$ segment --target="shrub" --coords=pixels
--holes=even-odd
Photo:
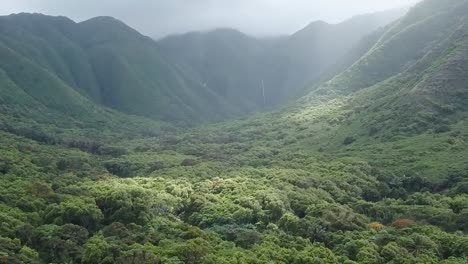
[[[437,127],[436,127],[434,131],[436,133],[445,133],[451,131],[450,127],[446,125],[441,125]]]
[[[368,228],[373,230],[377,230],[378,231],[384,228],[385,226],[382,224],[378,222],[373,222],[369,224],[368,223]]]
[[[139,169],[136,164],[124,161],[123,162],[119,161],[109,161],[104,163],[104,167],[106,168],[108,172],[114,175],[121,177],[131,177],[134,175],[135,171]]]
[[[6,174],[10,171],[13,166],[13,162],[9,159],[4,157],[0,157],[0,174]]]
[[[197,164],[197,161],[193,159],[186,159],[181,162],[181,166],[193,166]]]
[[[402,229],[411,227],[415,225],[415,222],[413,220],[407,219],[399,219],[392,223],[392,226],[397,229]]]
[[[56,165],[58,170],[63,171],[82,171],[87,170],[91,167],[90,166],[87,159],[80,156],[70,156],[62,158],[61,159],[57,161]]]
[[[357,140],[353,137],[351,136],[349,136],[345,138],[343,142],[343,144],[348,145],[349,145],[355,142]]]
[[[164,162],[160,161],[157,161],[155,162],[150,165],[149,172],[152,172],[166,168],[165,167],[165,166]]]
[[[101,146],[100,148],[99,146],[98,154],[102,155],[106,155],[114,157],[119,157],[125,155],[129,154],[128,153],[127,149],[121,147],[111,146]]]

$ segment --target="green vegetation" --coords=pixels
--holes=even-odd
[[[97,105],[56,77],[34,79],[36,75],[47,76],[49,72],[33,63],[33,53],[26,58],[1,45],[2,58],[9,58],[11,63],[1,63],[0,188],[0,263],[259,263],[324,263],[403,264],[432,263],[455,264],[468,263],[468,107],[468,37],[468,1],[456,0],[436,1],[423,1],[404,18],[362,41],[350,58],[360,53],[365,55],[344,72],[317,87],[312,93],[286,108],[247,119],[185,130],[136,116],[129,116]],[[53,100],[56,93],[63,101]]]
[[[24,99],[48,108],[48,112],[59,112],[68,114],[92,116],[97,111],[91,102],[128,114],[143,116],[158,120],[170,120],[175,123],[192,123],[196,121],[218,120],[224,117],[228,110],[219,111],[223,103],[216,94],[176,70],[165,58],[158,45],[152,40],[142,35],[115,19],[104,17],[95,18],[78,24],[63,17],[51,17],[35,14],[19,14],[0,18],[2,24],[0,42],[2,81],[14,83],[15,92],[21,92]]]
[[[266,122],[245,130],[244,123],[181,135],[134,140],[118,143],[119,148],[127,150],[96,155],[57,146],[49,146],[9,134],[2,133],[1,183],[3,260],[20,262],[33,257],[32,263],[77,261],[87,263],[233,263],[266,263],[272,261],[279,263],[418,263],[425,261],[432,263],[465,263],[468,239],[464,234],[468,228],[466,223],[468,171],[464,162],[468,132],[465,125],[451,127],[460,135],[455,137],[449,132],[435,135],[430,133],[369,147],[356,141],[349,151],[332,154],[326,150],[292,150],[292,143],[310,132],[298,126],[273,127]],[[413,153],[431,151],[433,158]],[[431,166],[418,166],[421,161]]]
[[[285,78],[278,73],[287,72],[278,65],[285,64],[281,54],[284,49],[282,39],[263,40],[250,38],[240,33],[220,30],[192,40],[191,36],[176,37],[158,42],[146,37],[119,21],[109,17],[98,17],[78,24],[64,17],[53,17],[36,14],[19,14],[0,17],[1,28],[0,45],[0,83],[13,93],[6,103],[11,103],[13,108],[26,104],[33,108],[41,108],[48,113],[60,113],[74,116],[86,116],[86,122],[92,117],[96,123],[102,116],[95,105],[108,107],[126,114],[142,116],[159,121],[168,121],[181,125],[194,125],[203,122],[221,121],[227,118],[243,116],[265,109],[261,91],[261,79],[265,80],[268,91],[268,107],[284,103],[290,100],[283,85],[280,92],[275,85]],[[356,20],[369,20],[375,22],[350,26],[340,26],[344,32],[355,32],[356,41],[336,41],[347,45],[326,48],[336,50],[336,56],[330,57],[329,64],[335,61],[361,37],[392,19],[396,19],[399,15],[382,13],[368,16]],[[313,80],[301,80],[310,74],[303,73],[298,88]],[[203,54],[208,50],[206,57],[196,58],[197,54]],[[185,56],[178,58],[181,50],[185,52]],[[34,120],[42,119],[45,115],[38,115]],[[330,65],[322,65],[320,72]],[[316,41],[307,37],[304,41]],[[169,49],[168,45],[177,51]]]

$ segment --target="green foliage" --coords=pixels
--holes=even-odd
[[[111,252],[111,247],[109,244],[101,234],[99,234],[92,237],[88,240],[84,246],[83,253],[83,263],[87,263],[91,264],[98,263],[112,263]]]
[[[87,55],[92,54],[99,71],[107,71],[110,64],[122,73],[122,87],[136,82],[135,87],[142,88],[154,69],[146,69],[149,59],[159,59],[157,51],[146,50],[150,42],[116,21],[104,18],[76,24],[63,18],[47,19],[38,15],[34,24],[25,17],[2,18],[5,23],[13,19],[17,25],[6,25],[40,31],[45,37],[24,34],[27,45],[17,45],[16,36],[2,35],[0,51],[5,59],[1,64],[0,167],[0,263],[291,263],[295,264],[310,263],[467,263],[468,254],[467,220],[468,169],[466,165],[468,134],[466,96],[465,24],[458,24],[467,13],[465,1],[447,0],[434,16],[430,11],[437,1],[425,1],[404,19],[384,30],[374,48],[346,72],[326,84],[318,90],[291,107],[245,120],[182,131],[160,126],[138,117],[130,117],[97,106],[85,97],[102,100],[97,82],[110,83],[111,79],[93,80]],[[117,89],[109,104],[118,104],[129,91]],[[62,50],[55,47],[77,39],[85,42],[76,47],[65,45]],[[129,56],[135,47],[145,49],[137,57]],[[35,92],[30,86],[37,77],[42,81]],[[133,73],[127,68],[134,63],[139,65]],[[78,28],[77,36],[63,35]],[[47,96],[56,92],[64,101]],[[70,67],[65,58],[81,66]],[[430,51],[424,54],[413,54],[413,50]]]
[[[327,25],[324,30],[310,26],[288,38],[256,39],[232,30],[220,30],[208,33],[195,33],[172,37],[156,42],[115,19],[108,17],[99,17],[78,23],[63,17],[52,17],[36,14],[19,14],[1,17],[2,33],[0,40],[0,54],[2,58],[0,65],[1,100],[6,102],[9,110],[33,119],[52,120],[66,124],[72,119],[77,126],[90,125],[100,130],[99,124],[125,121],[123,116],[93,104],[109,107],[127,114],[144,116],[156,120],[163,120],[181,124],[195,124],[202,121],[218,121],[230,117],[238,117],[284,103],[305,93],[307,85],[320,80],[320,75],[338,60],[365,35],[402,15],[402,11],[392,11],[353,18],[337,26]],[[39,130],[23,128],[16,132],[27,135],[31,138],[49,142],[57,140]],[[260,87],[263,79],[267,90],[267,105],[265,105]],[[306,43],[323,39],[323,43],[311,46]],[[27,106],[27,110],[18,108],[19,104]]]
[[[58,204],[51,204],[44,210],[44,214],[43,218],[45,222],[52,224],[62,225],[68,223],[79,225],[85,227],[89,230],[94,230],[102,219],[103,219],[103,215],[100,210],[96,205],[95,200],[89,199],[71,198],[73,199],[67,199],[63,201]]]

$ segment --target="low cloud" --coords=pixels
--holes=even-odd
[[[63,15],[78,21],[86,20],[92,17],[105,15],[116,17],[145,34],[156,37],[196,30],[205,30],[220,27],[232,27],[253,35],[268,35],[289,34],[299,29],[310,22],[316,20],[324,20],[330,22],[338,22],[355,15],[415,4],[416,0],[355,0],[351,1],[345,0],[206,0],[69,0],[16,0],[1,4],[0,13],[5,14],[24,12],[37,12],[52,15]]]

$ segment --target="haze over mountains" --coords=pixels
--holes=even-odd
[[[126,0],[103,0],[99,1],[89,0],[71,0],[66,3],[59,0],[17,0],[5,2],[0,8],[0,14],[5,15],[22,12],[39,13],[61,16],[65,16],[75,21],[84,21],[94,17],[106,15],[119,19],[145,35],[159,39],[172,34],[181,34],[194,31],[208,30],[218,28],[234,28],[244,33],[255,36],[267,36],[290,35],[302,28],[312,21],[321,20],[331,23],[338,23],[355,15],[371,13],[412,5],[421,0],[383,0],[379,1],[357,0],[350,2],[339,0],[320,1],[290,0],[258,0],[254,2],[246,0],[231,1],[227,0],[214,1],[210,0],[202,0],[194,2],[183,0],[140,0],[136,3]]]
[[[163,263],[192,264],[245,263],[416,264],[423,263],[468,264],[468,0],[424,0],[404,14],[399,10],[356,17],[337,25],[315,22],[292,36],[257,39],[231,29],[189,33],[156,41],[144,36],[114,18],[100,17],[78,24],[64,17],[24,14],[0,17],[0,252],[0,263]]]
[[[222,96],[235,107],[240,107],[247,113],[265,108],[270,109],[302,95],[328,70],[344,57],[363,37],[397,19],[405,13],[407,9],[399,9],[375,14],[358,16],[336,25],[331,25],[321,21],[314,22],[291,36],[279,38],[255,39],[234,30],[224,29],[209,32],[189,33],[184,35],[168,37],[159,42],[175,63],[193,73],[196,78]],[[263,95],[263,88],[265,88],[265,99]]]
[[[111,108],[124,113],[142,116],[157,120],[185,123],[204,121],[218,121],[242,116],[281,105],[304,94],[307,88],[317,81],[321,75],[342,58],[363,36],[403,15],[403,9],[369,15],[359,16],[337,25],[330,25],[323,22],[316,22],[290,37],[263,39],[252,38],[234,30],[222,29],[205,33],[192,33],[172,37],[156,42],[140,34],[119,21],[108,17],[101,17],[78,23],[62,17],[51,17],[34,14],[22,14],[2,17],[2,47],[12,60],[4,60],[3,70],[12,81],[35,101],[60,112],[58,101],[67,106],[84,104],[88,101]],[[36,96],[45,93],[37,88],[32,92],[24,81],[31,76],[18,76],[17,67],[24,68],[24,74],[30,75],[29,70],[33,67],[37,77],[46,83],[44,89],[56,90],[45,98]],[[82,96],[72,95],[72,90],[76,91]]]

